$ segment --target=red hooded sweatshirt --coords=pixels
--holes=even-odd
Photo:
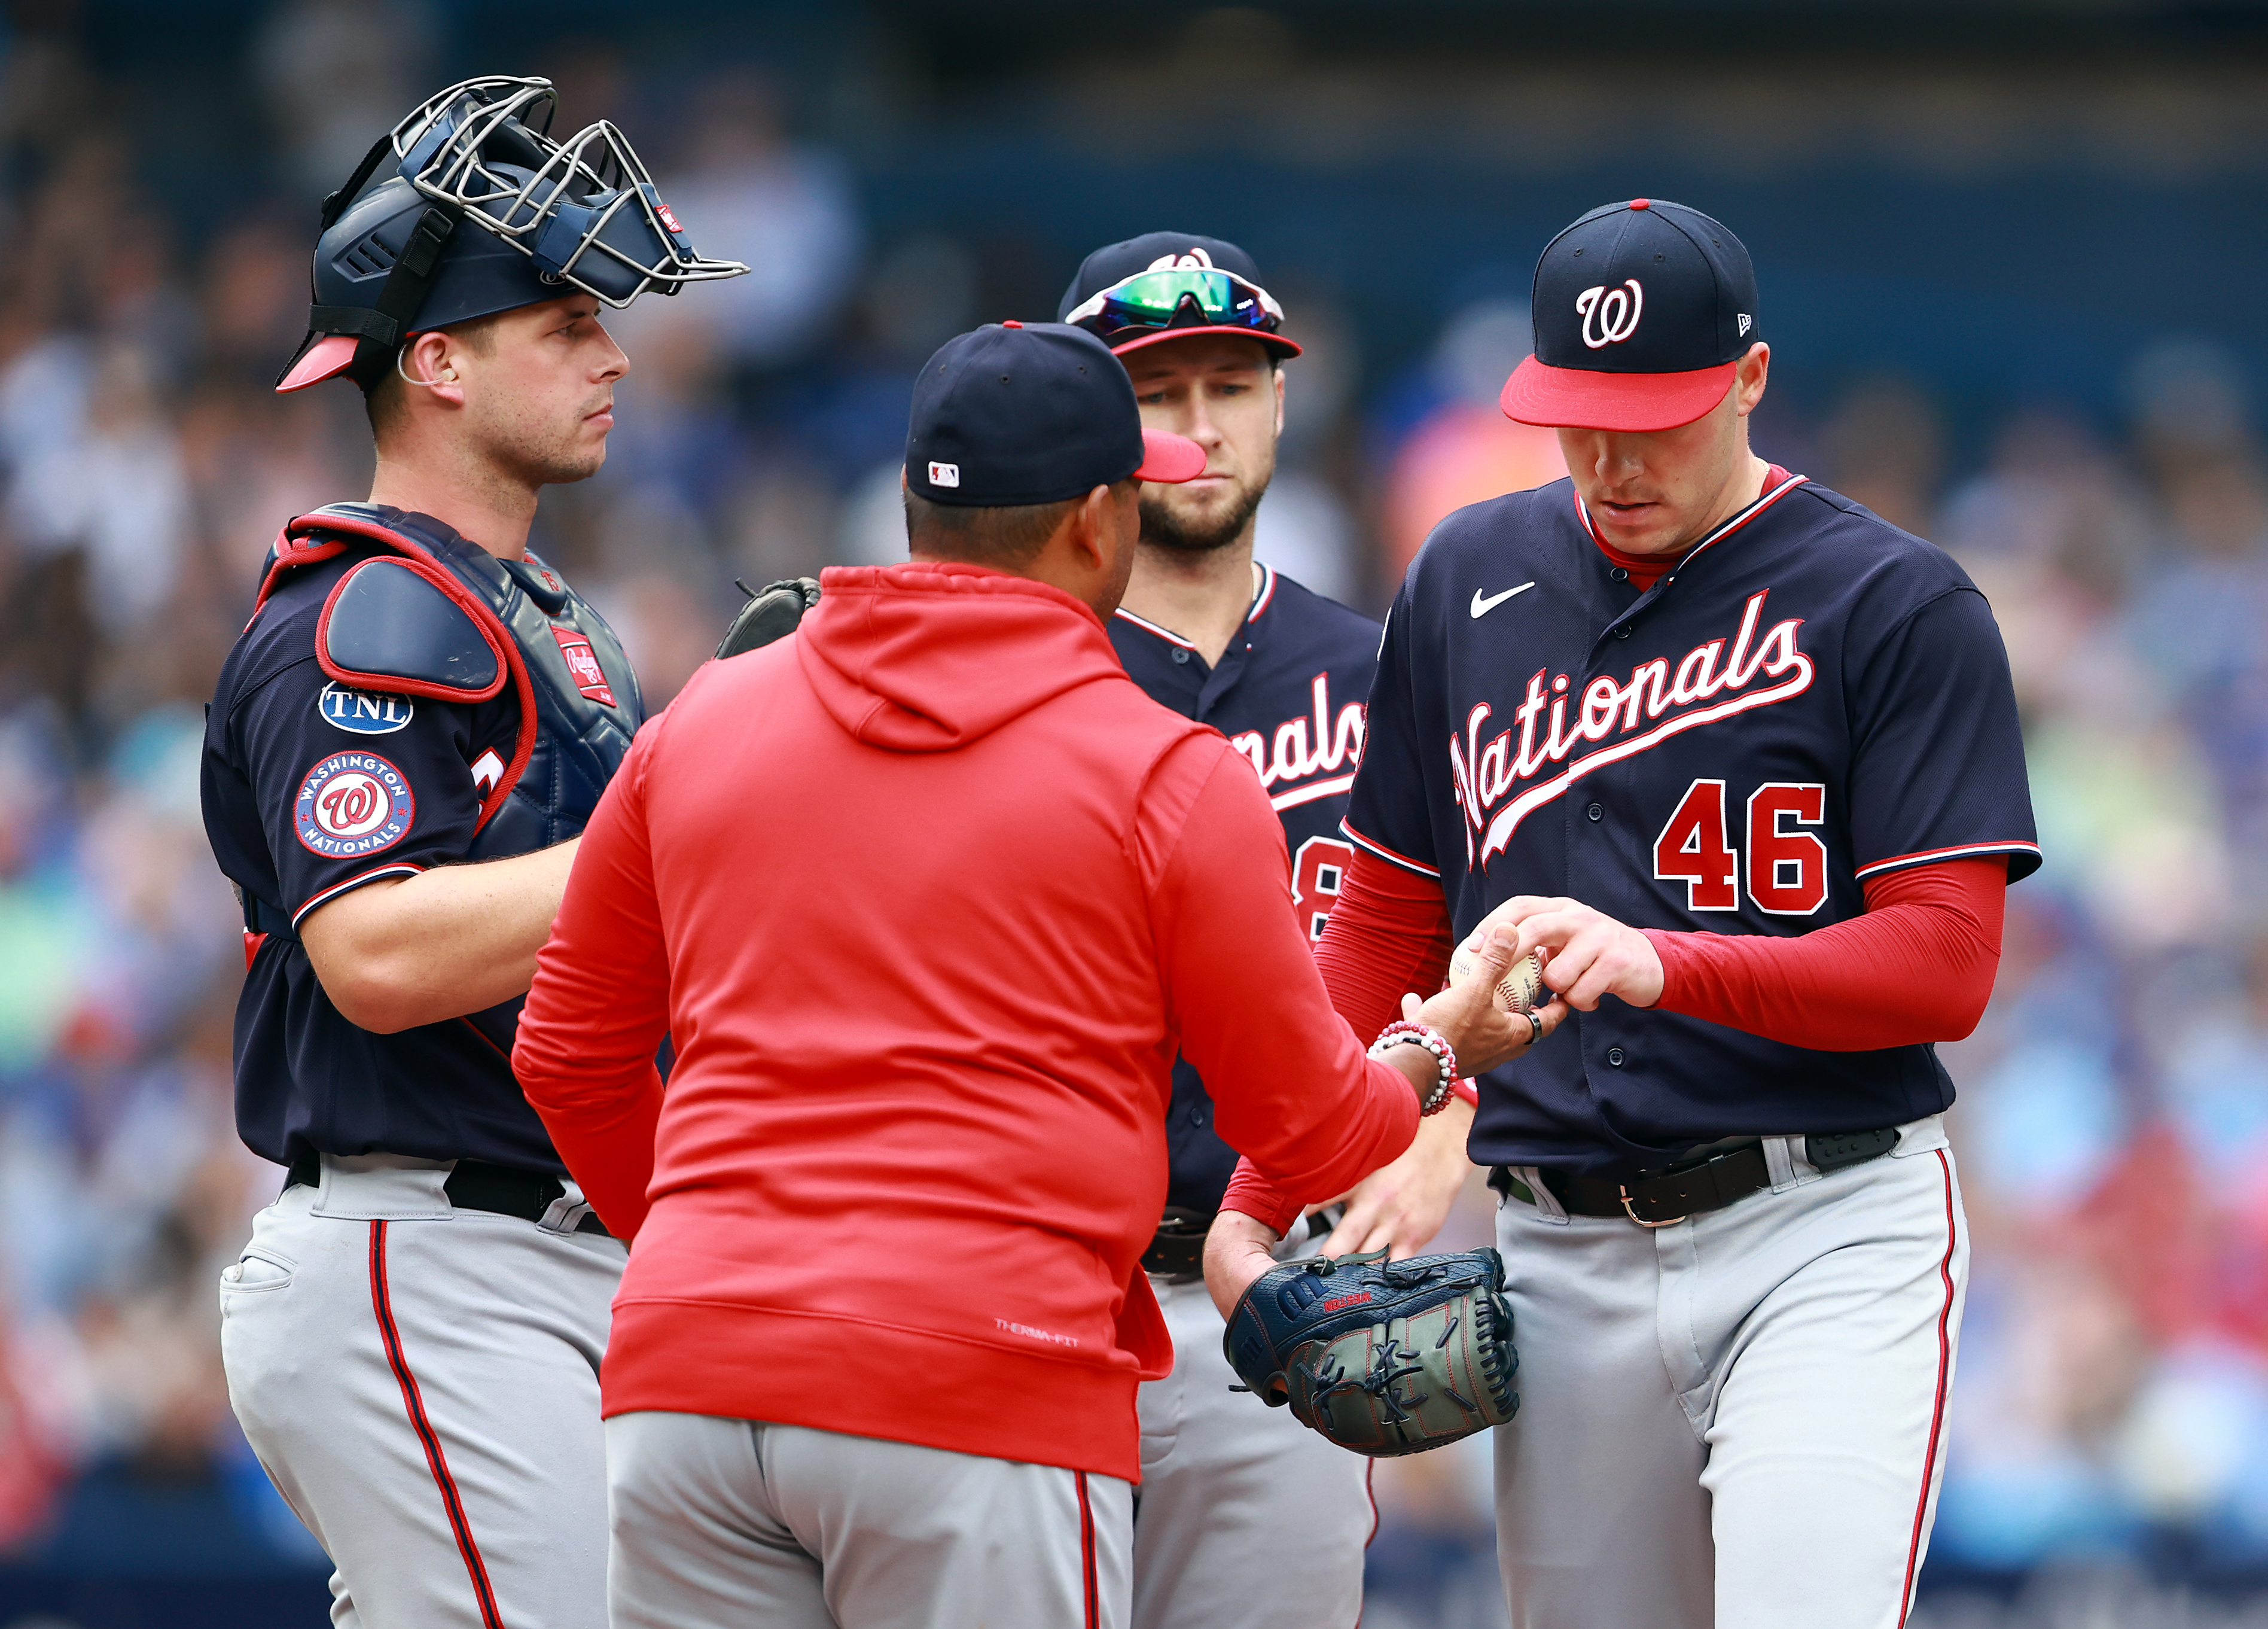
[[[791,1424],[1138,1479],[1136,1383],[1169,1371],[1172,1346],[1138,1262],[1165,1201],[1171,1064],[1182,1050],[1206,1079],[1224,1137],[1291,1192],[1336,1193],[1408,1146],[1417,1124],[1413,1092],[1336,1017],[1292,907],[1282,829],[1249,766],[1219,733],[1153,704],[1124,674],[1098,618],[1056,588],[977,567],[921,564],[827,572],[822,601],[792,638],[703,669],[642,733],[591,822],[519,1024],[514,1067],[569,1166],[612,1229],[635,1239],[603,1370],[603,1412],[676,1411]],[[666,1031],[677,1052],[666,1097],[652,1061]]]

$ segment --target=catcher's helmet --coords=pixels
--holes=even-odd
[[[342,373],[367,385],[393,363],[402,342],[416,333],[557,298],[572,287],[619,309],[650,288],[672,296],[685,284],[745,274],[743,264],[700,257],[621,131],[602,120],[561,144],[548,136],[556,93],[544,78],[488,77],[457,84],[427,100],[374,144],[347,184],[325,200],[313,269],[310,330],[275,387],[291,392]]]

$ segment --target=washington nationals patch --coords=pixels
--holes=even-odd
[[[308,850],[332,859],[350,859],[381,851],[400,842],[409,833],[415,818],[415,798],[409,781],[391,762],[372,753],[351,751],[331,755],[315,764],[302,781],[295,802],[295,829],[299,841]]]

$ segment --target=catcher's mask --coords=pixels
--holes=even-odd
[[[651,289],[673,296],[686,284],[745,274],[744,264],[701,257],[658,192],[635,151],[613,123],[600,120],[563,143],[548,135],[556,96],[548,79],[496,76],[467,80],[429,99],[377,142],[345,185],[325,200],[313,269],[310,330],[275,387],[287,393],[343,373],[367,386],[392,363],[411,335],[582,291],[618,309]]]

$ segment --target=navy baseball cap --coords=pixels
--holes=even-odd
[[[1499,398],[1503,412],[1517,423],[1638,432],[1669,429],[1692,422],[1716,407],[1732,386],[1737,362],[1759,338],[1756,278],[1749,254],[1738,239],[1715,219],[1682,204],[1639,198],[1593,210],[1553,239],[1539,262],[1533,285],[1534,354],[1514,370]]]
[[[1010,321],[980,328],[951,339],[927,361],[914,389],[904,468],[908,490],[935,503],[968,506],[1020,506],[1057,502],[1132,476],[1167,483],[1186,482],[1203,473],[1207,455],[1194,441],[1144,427],[1130,379],[1101,339],[1077,327]]]
[[[1279,360],[1301,355],[1301,347],[1277,332],[1285,313],[1260,282],[1256,262],[1241,247],[1224,240],[1189,233],[1159,232],[1103,247],[1086,257],[1059,304],[1058,321],[1095,332],[1117,355],[1192,335],[1216,334],[1254,339]]]

